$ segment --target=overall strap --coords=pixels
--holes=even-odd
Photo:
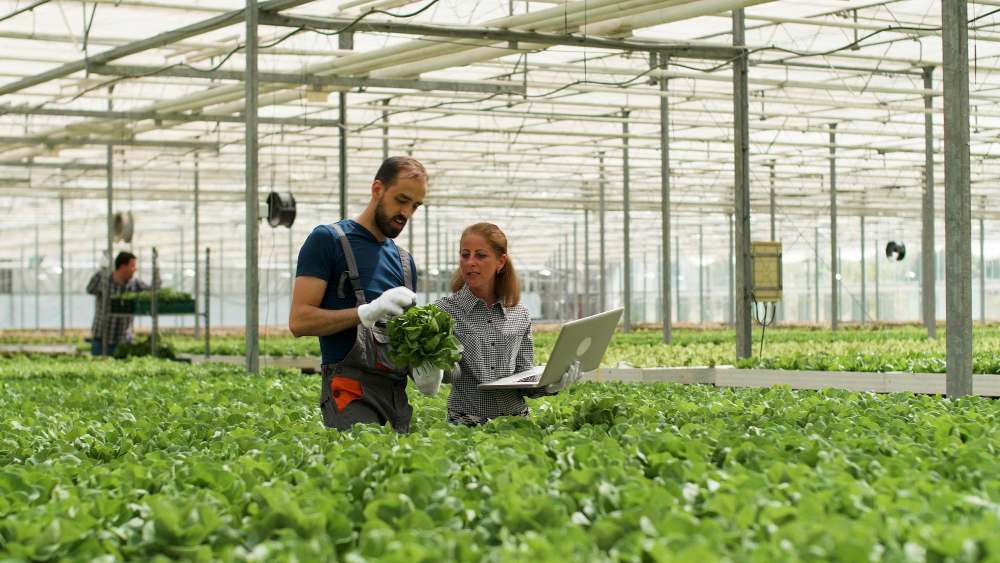
[[[415,291],[413,283],[411,268],[411,257],[409,253],[400,246],[396,245],[403,271],[404,279],[404,286],[412,291]]]
[[[348,270],[341,275],[338,286],[338,297],[345,298],[344,289],[345,280],[349,279],[355,294],[357,306],[366,303],[355,256],[346,235],[340,225],[334,223],[328,227],[336,231],[342,246],[348,268]]]

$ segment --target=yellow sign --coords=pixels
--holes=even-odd
[[[752,269],[751,288],[752,298],[758,302],[776,303],[782,300],[783,281],[782,276],[782,244],[778,242],[751,242],[751,251]]]

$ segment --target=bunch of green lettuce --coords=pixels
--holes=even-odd
[[[389,339],[389,359],[397,366],[413,365],[419,366],[429,362],[445,371],[451,370],[454,364],[461,360],[463,348],[461,342],[452,334],[455,323],[449,314],[435,305],[429,305],[410,308],[406,313],[390,320],[387,326],[387,332]]]

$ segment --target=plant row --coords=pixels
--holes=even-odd
[[[414,397],[414,431],[403,436],[381,427],[357,427],[346,434],[322,427],[317,405],[319,378],[271,368],[258,377],[229,365],[186,366],[164,361],[12,361],[0,364],[0,421],[0,559],[19,561],[208,560],[237,561],[327,560],[408,562],[470,561],[985,561],[999,558],[1000,457],[1000,405],[974,396],[955,401],[923,396],[638,384],[578,384],[560,395],[531,402],[533,419],[503,418],[474,429],[446,424],[444,397]]]

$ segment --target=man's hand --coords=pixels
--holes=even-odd
[[[558,382],[553,383],[546,386],[546,390],[552,393],[556,393],[566,388],[571,384],[577,381],[582,377],[582,373],[579,368],[580,364],[578,360],[574,364],[569,367],[567,371]]]
[[[418,390],[425,395],[429,396],[433,396],[437,394],[443,379],[443,371],[432,364],[428,362],[412,369],[413,380]]]
[[[405,287],[395,287],[384,292],[381,296],[369,303],[358,306],[358,315],[362,325],[370,329],[378,319],[388,314],[395,316],[401,315],[404,311],[404,307],[414,303],[416,295],[412,291]]]

